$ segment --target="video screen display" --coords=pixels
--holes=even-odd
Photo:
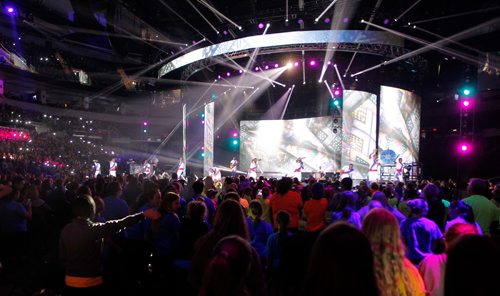
[[[304,172],[317,172],[321,170],[325,172],[333,172],[339,168],[341,157],[341,135],[339,131],[333,133],[333,120],[331,116],[289,120],[240,121],[240,167],[243,171],[247,170],[253,157],[259,159],[259,168],[264,172],[269,172],[292,176],[296,165],[296,159],[304,156]]]
[[[388,164],[392,163],[399,158],[402,158],[403,163],[410,163],[418,161],[419,150],[421,98],[412,92],[397,88],[381,86],[380,99],[380,108],[379,147],[381,152],[380,157],[381,162]]]
[[[354,168],[352,175],[353,179],[367,179],[370,162],[369,156],[376,147],[376,134],[377,116],[376,95],[367,92],[346,90],[345,89],[343,101],[343,129],[342,152],[342,168],[352,163]]]

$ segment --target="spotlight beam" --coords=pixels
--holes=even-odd
[[[344,90],[345,88],[342,78],[338,69],[337,64],[334,64],[334,68],[341,85],[342,89]]]
[[[213,44],[208,38],[195,27],[183,17],[179,14],[172,8],[168,5],[162,0],[160,0],[158,1],[175,15],[179,18],[191,28],[200,35],[206,40]]]
[[[219,34],[219,32],[215,27],[196,7],[190,0],[187,0],[187,1],[192,7],[205,21],[216,33],[217,34]]]
[[[302,70],[303,82],[304,86],[306,84],[305,71],[305,53],[303,49],[302,51]]]
[[[337,1],[338,0],[333,0],[325,9],[314,21],[315,21],[316,24],[324,15]]]
[[[137,72],[132,75],[130,75],[130,79],[134,80],[140,77],[152,69],[168,61],[173,59],[184,52],[187,51],[201,43],[205,41],[205,39],[201,39],[203,40],[198,41],[191,45],[177,52],[166,60],[161,60],[158,62],[145,68],[142,70]],[[114,84],[100,91],[94,95],[89,98],[94,99],[100,96],[107,95],[111,94],[123,86],[121,80]]]
[[[323,81],[327,89],[331,96],[331,98],[334,98],[334,95],[327,81],[328,80],[325,80]]]
[[[285,22],[288,22],[289,20],[289,5],[288,0],[286,0],[285,15],[286,15]]]
[[[245,73],[250,75],[279,85],[283,87],[286,87],[286,85],[270,78],[253,72],[254,71],[247,71],[243,73]],[[236,70],[241,70],[245,71],[245,69],[234,61],[233,59],[226,55],[226,57],[232,64],[226,62],[222,60],[218,59],[220,63],[232,68]]]
[[[479,50],[475,48],[471,47],[459,42],[452,40],[447,37],[442,36],[429,31],[422,28],[418,27],[415,25],[413,25],[412,28],[428,34],[438,38],[441,39],[447,40],[451,43],[455,44],[461,47],[477,53],[482,55],[486,55],[486,53]]]
[[[418,24],[436,21],[441,20],[458,17],[463,16],[480,13],[487,12],[500,9],[500,5],[495,7],[488,8],[484,9],[481,9],[459,13],[449,15],[445,16],[432,18],[428,19],[413,21],[412,20],[411,24]]]
[[[414,3],[407,9],[396,18],[395,21],[398,21],[400,19],[413,8],[420,2],[422,1],[420,0],[418,0]]]
[[[443,52],[449,55],[456,56],[475,65],[479,65],[480,63],[477,59],[473,58],[451,49],[450,49],[443,46],[451,41],[448,40],[457,39],[455,40],[463,39],[469,37],[471,33],[483,27],[492,25],[500,21],[500,17],[496,18],[453,35],[447,38],[447,40],[440,40],[434,43],[433,43],[392,30],[369,22],[370,25],[375,27],[381,29],[423,45],[425,46],[393,59],[374,66],[351,75],[353,77],[366,72],[373,70],[382,66],[388,65],[405,59],[428,51],[434,49],[438,51]],[[362,20],[362,22],[367,22]]]
[[[241,26],[237,24],[229,18],[220,12],[215,8],[206,2],[202,0],[198,0],[199,4],[200,3],[213,12],[213,13],[218,15],[230,23],[241,31],[242,31],[242,26]]]
[[[248,102],[248,100],[261,88],[256,88],[251,94],[247,96],[245,93],[245,99],[235,108],[234,108],[228,116],[224,116],[224,119],[217,125],[215,130],[217,130],[221,127],[230,119],[238,112],[240,108]]]
[[[287,99],[284,107],[280,117],[280,120],[283,120],[288,105],[294,89],[295,87],[295,85],[293,85]]]
[[[377,0],[377,3],[376,3],[374,8],[371,13],[369,21],[370,23],[373,22],[376,12],[380,6],[383,0]],[[353,54],[344,74],[344,76],[345,78],[357,54],[357,52],[356,50]],[[364,30],[366,31],[368,30],[370,25],[368,24],[367,24]],[[358,50],[360,48],[360,44],[358,44],[357,47]]]

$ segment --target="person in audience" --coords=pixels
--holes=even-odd
[[[426,257],[418,266],[420,273],[425,283],[428,296],[444,296],[444,288],[445,270],[447,254],[452,243],[463,235],[478,234],[477,230],[473,225],[469,224],[457,223],[447,229],[444,235],[445,252],[441,254],[432,254]]]
[[[305,281],[303,286],[302,295],[306,296],[313,295],[318,296],[325,295],[355,295],[359,296],[366,295],[374,296],[379,295],[374,269],[373,258],[373,253],[368,240],[360,231],[350,224],[343,222],[338,222],[326,228],[319,236],[314,244],[309,260],[309,265]]]
[[[381,206],[390,212],[395,216],[399,223],[400,223],[407,218],[406,217],[389,203],[386,195],[384,191],[379,191],[374,193],[372,199],[369,204],[369,205],[362,208],[357,212],[359,215],[361,220],[365,219],[364,218],[371,209],[378,206],[378,204],[377,203],[373,204],[371,203],[376,202],[380,203]]]
[[[428,212],[426,216],[429,219],[435,222],[439,227],[442,231],[444,229],[444,225],[446,218],[446,210],[445,206],[442,201],[441,197],[441,193],[439,187],[431,183],[429,183],[423,188],[422,193],[422,197],[427,201],[429,208]]]
[[[428,206],[426,201],[422,199],[415,199],[408,201],[407,205],[411,210],[409,218],[402,222],[401,227],[401,234],[406,247],[406,257],[412,262],[417,265],[427,256],[433,253],[436,249],[441,238],[442,234],[437,224],[425,217],[428,211]]]
[[[151,227],[151,232],[153,247],[153,264],[154,271],[158,274],[166,273],[170,268],[179,246],[179,232],[181,225],[177,213],[180,207],[179,195],[169,191],[163,198],[158,211],[161,215],[160,219],[152,222]]]
[[[214,247],[212,256],[209,260],[207,268],[204,273],[202,285],[199,295],[202,296],[256,296],[267,295],[264,279],[262,274],[255,275],[251,273],[252,269],[259,265],[259,262],[254,260],[255,256],[255,251],[250,245],[248,241],[237,235],[228,236],[220,240]]]
[[[498,280],[500,277],[500,248],[492,239],[486,236],[471,235],[467,235],[457,240],[449,249],[446,263],[445,284],[444,296],[465,295],[500,295],[500,287]]]
[[[332,207],[331,222],[341,221],[339,220],[345,221],[351,224],[359,229],[361,228],[361,220],[359,214],[355,210],[355,206],[356,202],[355,193],[351,191],[344,191],[337,194],[334,198],[332,203]]]
[[[476,178],[472,178],[469,182],[467,189],[468,197],[462,200],[463,202],[471,206],[477,223],[479,224],[484,235],[489,235],[491,229],[497,229],[499,222],[499,217],[498,210],[494,204],[485,196],[488,195],[488,189],[486,181],[482,179]]]
[[[123,218],[129,214],[129,208],[126,202],[122,199],[120,197],[122,193],[122,188],[118,182],[110,182],[107,187],[108,196],[104,198],[104,207],[103,216],[106,221],[113,220],[117,220]]]
[[[189,260],[192,258],[194,246],[197,240],[204,235],[209,231],[209,227],[206,221],[207,215],[207,210],[205,204],[201,201],[194,201],[188,204],[187,215],[181,220],[180,237],[180,245],[177,257],[181,259]]]
[[[277,213],[278,231],[270,235],[267,242],[266,247],[267,266],[271,269],[272,272],[277,272],[280,265],[281,249],[283,244],[286,239],[293,234],[288,230],[288,225],[290,222],[290,215],[285,211],[281,211]]]
[[[215,207],[213,203],[210,199],[203,195],[204,185],[203,181],[199,180],[193,183],[192,187],[194,194],[191,198],[187,200],[187,204],[188,204],[193,201],[198,201],[196,200],[202,201],[205,203],[207,210],[207,220],[210,224],[213,220],[215,215]]]
[[[270,206],[271,192],[269,188],[264,186],[261,190],[261,197],[257,200],[261,203],[263,210],[262,219],[267,222],[267,223],[272,224],[272,218],[270,214]]]
[[[426,292],[424,283],[417,269],[409,260],[405,258],[405,250],[401,238],[399,227],[399,223],[395,216],[389,211],[383,208],[378,208],[370,211],[363,220],[362,230],[370,242],[373,251],[375,275],[380,295],[420,295],[424,296]]]
[[[302,206],[303,206],[301,197],[299,193],[295,191],[291,190],[293,184],[292,179],[287,177],[283,177],[278,183],[276,192],[270,201],[271,213],[273,224],[274,229],[277,229],[278,224],[277,221],[277,213],[282,210],[288,212],[290,216],[290,220],[289,229],[296,231],[299,227],[299,223]]]
[[[205,235],[200,238],[196,243],[194,249],[194,255],[192,259],[192,263],[190,269],[189,282],[193,288],[197,291],[200,289],[204,272],[208,265],[210,256],[215,246],[220,239],[230,235],[237,235],[249,241],[249,235],[243,210],[238,201],[231,199],[225,199],[219,206],[215,216],[212,229]]]
[[[309,232],[318,232],[322,230],[326,227],[326,221],[325,217],[327,208],[327,201],[324,197],[324,187],[322,183],[317,182],[311,185],[311,198],[305,202],[303,211],[304,213],[304,218],[306,221],[306,230]]]
[[[449,209],[449,216],[451,220],[447,221],[445,227],[445,231],[455,224],[463,223],[467,223],[473,225],[477,230],[479,235],[482,235],[482,231],[480,226],[475,220],[474,214],[471,206],[470,206],[461,200],[456,200],[451,203]]]
[[[65,271],[65,285],[66,289],[64,295],[104,295],[103,267],[101,257],[102,242],[103,238],[111,235],[146,218],[155,219],[159,219],[159,213],[152,209],[129,216],[119,220],[111,220],[104,223],[96,223],[92,222],[95,214],[95,204],[92,198],[86,194],[75,199],[72,203],[73,221],[64,227],[61,233],[59,247],[60,259],[63,264]]]
[[[269,237],[273,232],[272,226],[268,223],[262,220],[263,209],[261,203],[256,200],[251,201],[249,206],[250,214],[246,219],[247,224],[249,232],[251,244],[256,251],[260,258],[264,259],[266,255],[265,252],[265,248]]]

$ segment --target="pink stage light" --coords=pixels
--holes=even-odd
[[[230,77],[231,75],[230,71],[229,73],[228,71],[226,74],[227,77]]]
[[[462,106],[466,108],[470,106],[471,105],[471,101],[470,101],[466,99],[462,101]]]
[[[237,137],[238,135],[238,133],[234,132],[232,134],[233,137]]]
[[[280,67],[279,66],[279,64],[277,63],[273,66],[276,68]]]
[[[259,23],[258,26],[259,29],[263,29],[264,28],[264,24],[263,23]]]
[[[148,126],[148,122],[146,121],[144,121],[143,124],[144,126]]]
[[[459,153],[463,154],[467,154],[471,152],[471,145],[469,143],[463,142],[458,145],[458,149]]]
[[[299,62],[294,62],[294,66],[297,67],[299,66]]]
[[[340,94],[340,90],[335,90],[334,93],[335,96],[339,96]]]
[[[316,60],[311,60],[309,63],[309,65],[313,67],[316,66],[316,62],[317,64]]]
[[[259,67],[255,67],[254,69],[255,71],[259,71]]]
[[[265,70],[268,70],[269,68],[269,66],[267,64],[265,67]]]

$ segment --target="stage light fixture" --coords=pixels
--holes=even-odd
[[[273,66],[276,68],[280,67],[279,66],[279,64],[277,63]]]
[[[467,96],[470,95],[471,91],[469,89],[465,88],[463,91],[463,95]]]
[[[299,62],[294,62],[294,67],[298,67],[299,66]]]
[[[229,73],[228,71],[226,74],[227,77],[230,77],[231,75],[230,71]]]
[[[465,108],[467,108],[471,105],[471,101],[466,99],[465,98],[462,102],[462,106]]]
[[[293,66],[294,65],[290,62],[288,62],[286,66],[288,68],[286,69],[291,69]]]
[[[9,5],[10,6],[6,6],[5,9],[5,11],[10,15],[15,15],[16,11],[14,7]]]
[[[317,63],[316,60],[312,59],[314,60],[310,60],[309,63],[309,65],[312,67],[316,66]]]
[[[255,67],[254,69],[255,71],[259,71],[259,67]]]
[[[234,145],[238,145],[238,140],[233,140],[232,144]]]
[[[463,154],[467,154],[471,152],[471,146],[470,144],[466,142],[461,142],[463,143],[459,143],[458,148],[459,153]]]
[[[144,126],[148,126],[148,122],[146,121],[144,121],[143,124]]]
[[[269,66],[267,64],[265,67],[265,70],[268,70],[269,68]]]
[[[259,29],[263,29],[264,28],[264,24],[263,23],[259,23],[258,26]]]

